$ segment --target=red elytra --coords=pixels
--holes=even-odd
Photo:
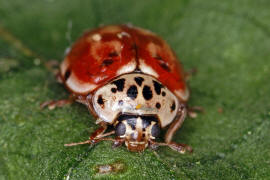
[[[189,92],[185,83],[183,71],[179,61],[171,49],[166,42],[152,32],[139,28],[123,25],[117,26],[106,26],[87,32],[75,42],[62,65],[61,66],[61,75],[64,82],[65,82],[65,76],[73,76],[65,83],[68,89],[74,94],[85,95],[93,91],[113,79],[122,74],[136,71],[151,75],[158,79],[164,85],[174,93],[182,102],[186,102],[189,96]]]

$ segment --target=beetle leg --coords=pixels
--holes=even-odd
[[[150,147],[155,150],[157,147],[162,146],[167,146],[176,151],[183,154],[186,152],[192,153],[192,151],[193,151],[191,147],[185,144],[180,144],[173,142],[166,143],[162,143],[151,141],[150,142]]]
[[[187,81],[189,81],[191,77],[195,75],[197,73],[197,69],[195,68],[193,68],[184,73],[184,79]]]
[[[106,130],[107,128],[107,124],[103,122],[101,122],[100,125],[100,127],[91,134],[90,139],[91,140],[94,142],[94,141],[99,139],[99,137],[105,137],[103,136],[102,136]]]
[[[183,105],[180,105],[178,114],[177,118],[170,126],[165,135],[165,141],[166,143],[170,143],[175,133],[181,126],[184,121],[187,114],[187,110],[186,106],[182,104]]]
[[[62,107],[66,105],[72,104],[75,101],[76,97],[77,96],[75,96],[72,94],[71,94],[68,99],[56,100],[52,100],[43,102],[40,106],[41,110],[42,109],[46,107],[49,107],[47,108],[51,110],[54,109],[56,107]]]
[[[187,115],[192,118],[196,118],[197,116],[197,112],[202,113],[204,113],[204,109],[202,107],[198,106],[191,106],[193,107],[188,107],[188,110]]]

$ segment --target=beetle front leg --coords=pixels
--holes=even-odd
[[[56,107],[63,107],[63,106],[72,104],[77,98],[77,96],[76,96],[72,94],[71,94],[68,99],[56,100],[52,100],[43,102],[40,106],[41,109],[45,109],[43,108],[48,107],[48,109],[52,110],[53,109]]]
[[[160,146],[167,146],[176,151],[182,154],[184,154],[186,152],[192,153],[193,151],[193,150],[189,145],[183,144],[179,144],[174,142],[166,143],[162,143],[151,141],[150,142],[150,147],[154,150]]]
[[[170,126],[165,135],[165,141],[166,143],[170,143],[173,137],[176,132],[181,126],[185,119],[187,114],[187,109],[185,105],[183,104],[181,105],[180,105],[178,114],[178,118],[176,119],[175,120]]]

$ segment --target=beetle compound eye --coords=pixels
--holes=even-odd
[[[125,124],[121,123],[118,123],[115,128],[115,131],[117,136],[121,136],[125,134],[126,130],[126,128]]]
[[[158,124],[154,124],[156,125],[153,125],[151,131],[151,135],[156,138],[159,136],[160,132],[160,126],[159,128]]]

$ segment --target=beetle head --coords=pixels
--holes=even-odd
[[[115,132],[118,137],[121,138],[125,139],[125,144],[130,151],[140,152],[145,150],[144,149],[148,147],[150,140],[153,140],[158,137],[158,136],[160,132],[160,126],[159,126],[157,117],[156,117],[152,115],[139,115],[123,114],[119,116],[117,120],[118,120],[115,124]]]

